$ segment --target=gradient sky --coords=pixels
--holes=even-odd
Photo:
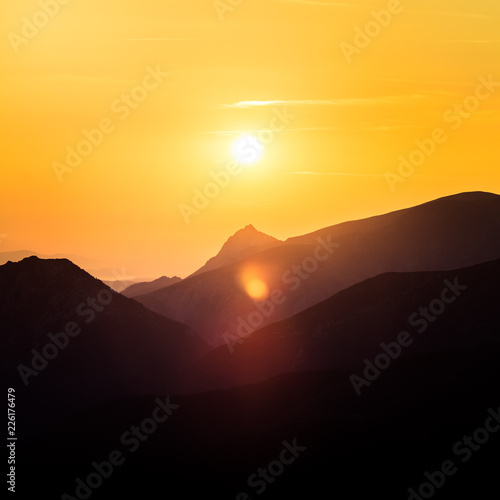
[[[500,2],[496,0],[401,0],[399,10],[369,43],[346,58],[344,42],[354,45],[355,34],[373,20],[372,12],[395,7],[398,1],[243,0],[239,6],[226,9],[211,0],[70,0],[44,21],[39,0],[3,1],[0,88],[2,146],[1,150],[0,251],[28,249],[46,254],[71,253],[97,259],[133,275],[187,275],[202,265],[232,233],[250,223],[264,232],[282,239],[343,221],[383,213],[458,192],[480,190],[500,193],[500,86],[487,97],[483,88],[478,108],[459,117],[456,105],[475,107],[474,96],[481,78],[500,82]],[[210,174],[225,169],[231,160],[231,144],[242,132],[265,133],[279,113],[293,116],[281,131],[274,132],[259,162],[241,169],[208,205],[186,221],[178,206],[192,204],[195,189],[203,190],[211,180]],[[401,155],[407,159],[416,147],[415,140],[429,138],[438,127],[447,137],[415,172],[391,189],[386,172],[397,173]],[[68,146],[75,148],[84,138],[83,129],[95,129],[103,120],[112,130],[77,167],[58,178],[53,162],[65,163]],[[149,68],[170,73],[154,88],[154,79],[147,78],[148,91],[134,94],[144,100],[124,108],[121,97],[143,82]],[[24,19],[36,19],[40,27],[31,32]]]

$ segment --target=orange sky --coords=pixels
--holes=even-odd
[[[1,4],[3,41],[0,47],[1,150],[0,251],[27,249],[46,254],[65,253],[84,255],[139,275],[189,275],[215,253],[228,236],[249,223],[280,239],[343,221],[382,213],[458,192],[476,190],[500,192],[499,158],[500,100],[500,4],[497,0],[396,0],[370,1],[244,0],[235,8],[209,0],[67,0],[64,6],[53,0],[20,0]],[[243,131],[259,135],[264,144],[261,160],[237,171],[231,156],[231,144]],[[210,190],[211,176],[228,168],[233,173],[220,177],[226,184],[202,209],[186,217],[185,206],[193,206],[194,190]],[[418,159],[416,139],[431,152],[412,174],[396,183],[388,181],[387,172],[398,175],[399,157]],[[75,168],[66,164],[67,147],[88,153]],[[85,148],[85,133],[100,126],[104,131],[90,134],[98,145]]]

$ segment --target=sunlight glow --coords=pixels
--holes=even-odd
[[[243,134],[234,141],[231,147],[231,152],[234,159],[239,163],[245,165],[253,165],[261,159],[264,149],[262,144],[257,137],[251,134]]]

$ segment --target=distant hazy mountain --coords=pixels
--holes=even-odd
[[[39,419],[46,419],[99,400],[125,395],[144,394],[169,388],[173,390],[178,384],[178,374],[206,350],[205,344],[189,327],[151,312],[136,302],[112,291],[105,285],[67,260],[41,260],[36,257],[31,257],[16,263],[8,263],[0,267],[0,315],[2,319],[1,352],[0,356],[3,373],[12,387],[23,387],[23,399],[32,406],[43,401],[50,401],[39,414]],[[35,414],[27,413],[26,418],[35,418]]]
[[[144,281],[141,279],[125,279],[121,280],[102,280],[102,282],[109,286],[111,289],[119,293],[121,293],[126,289],[131,286],[135,284]]]
[[[164,276],[149,282],[142,282],[133,284],[124,289],[121,293],[123,295],[130,298],[140,295],[143,295],[170,286],[183,280],[177,276],[169,277]]]
[[[283,282],[283,275],[287,270],[313,253],[314,247],[307,245],[288,245],[264,251],[228,266],[198,274],[173,285],[148,294],[133,297],[151,310],[175,319],[190,326],[209,343],[216,345],[223,343],[225,333],[235,333],[240,322],[256,311],[256,303],[248,294],[245,288],[245,269],[258,269],[264,276],[270,291],[285,289],[296,284],[292,281]],[[266,322],[287,317],[294,313],[294,304],[299,295],[291,291],[286,299],[280,298],[281,304],[273,308],[271,315],[265,317]],[[318,294],[318,302],[323,296],[319,289],[312,292]],[[257,327],[263,326],[263,322],[257,323]],[[338,287],[342,289],[343,283],[338,283]],[[286,275],[287,279],[292,280],[291,276]]]
[[[41,257],[41,255],[36,252],[31,251],[27,250],[20,250],[18,251],[12,251],[0,252],[0,266],[8,262],[8,261],[17,262],[25,258],[32,256],[36,256]]]
[[[249,256],[279,245],[283,242],[257,230],[251,224],[238,231],[226,241],[217,255],[208,260],[206,264],[190,276],[194,276],[209,271],[226,266],[243,259]]]
[[[410,273],[386,273],[357,284],[294,316],[267,326],[234,343],[231,347],[221,346],[210,352],[201,362],[193,382],[195,390],[200,390],[200,380],[207,384],[205,388],[210,389],[251,383],[288,372],[329,369],[344,370],[363,376],[364,360],[374,361],[379,354],[388,352],[381,349],[381,343],[394,344],[401,332],[407,332],[412,340],[410,345],[402,347],[399,358],[450,351],[463,351],[464,355],[471,349],[495,344],[500,350],[500,316],[497,311],[500,300],[500,259],[459,270]],[[399,349],[393,346],[393,353]]]
[[[238,329],[255,330],[267,324],[292,316],[354,284],[386,272],[434,271],[460,268],[500,258],[500,196],[487,193],[466,193],[444,198],[415,207],[367,219],[339,224],[299,237],[291,238],[285,242],[268,242],[274,247],[255,253],[256,246],[249,246],[251,256],[214,270],[197,274],[169,287],[135,298],[150,309],[189,325],[207,341],[215,345],[224,343],[227,334],[235,336]],[[270,299],[281,297],[270,305],[266,302],[256,303],[248,295],[242,282],[248,268],[259,275],[270,291]],[[239,256],[244,251],[238,243]],[[245,232],[254,233],[254,229],[246,228]]]

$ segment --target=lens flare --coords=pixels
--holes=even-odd
[[[239,274],[239,281],[242,288],[251,299],[258,302],[267,299],[270,293],[269,286],[269,272],[259,265],[251,264],[246,264],[241,270]]]
[[[255,279],[251,279],[245,283],[245,287],[246,291],[250,297],[254,300],[258,301],[266,299],[269,291],[267,285],[261,280],[257,278],[253,278]]]

